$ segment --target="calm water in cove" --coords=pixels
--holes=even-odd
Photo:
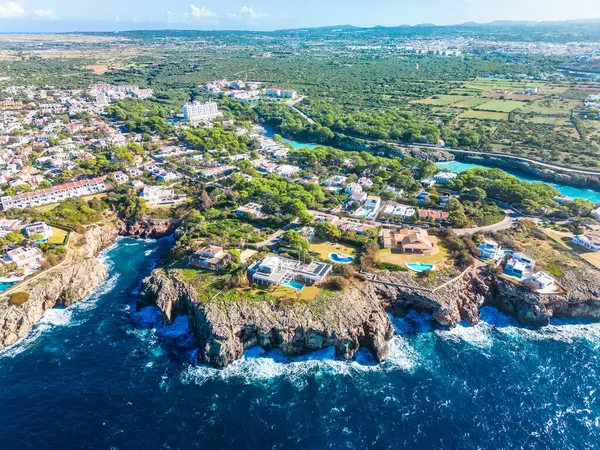
[[[193,343],[184,317],[167,328],[156,309],[133,310],[140,279],[149,273],[159,255],[171,244],[167,241],[138,241],[123,239],[105,257],[111,276],[91,298],[70,308],[50,311],[22,342],[0,353],[0,448],[5,449],[82,448],[150,449],[175,448],[538,448],[598,448],[600,444],[600,406],[598,400],[600,368],[600,325],[586,322],[560,321],[541,331],[522,328],[493,309],[484,308],[482,325],[445,330],[436,328],[429,316],[413,313],[394,322],[397,332],[391,343],[391,359],[379,367],[363,352],[355,363],[336,361],[330,349],[290,361],[276,351],[265,355],[259,348],[248,351],[244,359],[221,371],[195,365]]]

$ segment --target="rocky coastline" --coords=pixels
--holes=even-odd
[[[191,330],[197,340],[199,362],[221,368],[242,357],[246,349],[258,345],[268,350],[279,349],[286,355],[298,355],[333,346],[337,357],[352,360],[360,347],[368,349],[377,362],[386,361],[389,352],[388,343],[394,332],[390,316],[403,316],[410,310],[422,311],[431,315],[440,326],[453,327],[464,321],[474,326],[480,321],[480,307],[489,305],[515,317],[522,324],[534,326],[548,326],[551,316],[600,318],[600,277],[590,277],[588,272],[572,272],[562,281],[567,289],[555,294],[540,294],[490,273],[486,268],[468,270],[439,289],[427,289],[417,285],[411,286],[395,282],[393,273],[384,274],[375,282],[355,282],[345,291],[315,305],[310,302],[239,301],[226,303],[217,301],[201,302],[190,285],[159,268],[143,281],[138,306],[156,305],[162,311],[166,320],[171,323],[178,315],[187,315]],[[108,275],[106,266],[96,257],[101,251],[112,244],[119,235],[140,238],[158,238],[171,234],[178,225],[169,221],[144,220],[125,223],[113,219],[101,225],[91,226],[83,235],[74,235],[69,259],[18,289],[29,294],[28,302],[18,306],[9,304],[7,295],[0,296],[0,348],[12,345],[24,336],[46,311],[59,305],[69,306],[91,294]]]
[[[110,217],[101,224],[91,226],[82,234],[73,233],[65,261],[31,279],[19,284],[17,292],[26,292],[29,297],[23,305],[12,305],[7,294],[0,294],[0,349],[12,345],[25,336],[46,311],[57,306],[69,306],[84,299],[96,290],[108,275],[107,267],[96,257],[105,249],[114,243],[119,236],[125,236],[139,238],[160,238],[172,233],[176,225],[169,221],[161,221],[145,220],[125,222]]]
[[[161,309],[167,321],[172,322],[179,314],[188,315],[191,330],[196,338],[199,347],[198,358],[200,363],[222,368],[241,357],[245,349],[258,345],[268,350],[277,348],[287,355],[298,355],[333,346],[337,357],[344,359],[353,359],[359,347],[367,348],[378,362],[384,361],[389,354],[388,341],[393,337],[393,328],[389,316],[404,316],[410,309],[430,313],[440,326],[453,327],[464,321],[473,326],[480,321],[480,307],[493,306],[514,317],[524,325],[546,326],[552,316],[600,318],[600,281],[572,280],[580,285],[578,289],[551,295],[539,294],[517,284],[512,283],[483,270],[470,270],[438,291],[379,283],[365,282],[353,286],[343,293],[324,304],[317,313],[305,304],[283,304],[264,301],[227,303],[198,301],[193,288],[183,281],[167,275],[162,269],[157,269],[143,281],[139,306],[156,305]]]

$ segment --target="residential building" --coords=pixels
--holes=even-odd
[[[145,186],[140,196],[151,206],[169,206],[178,204],[182,202],[186,199],[185,195],[178,196],[172,188],[161,186]]]
[[[501,247],[496,241],[489,240],[482,243],[477,247],[480,252],[482,259],[498,260],[504,257],[504,252]]]
[[[235,212],[237,216],[243,217],[244,216],[250,216],[259,219],[266,217],[266,216],[262,211],[262,205],[257,203],[253,203],[251,202],[237,208]]]
[[[199,173],[203,177],[207,179],[213,179],[217,178],[221,176],[226,176],[234,172],[234,171],[238,169],[234,166],[226,165],[221,166],[201,169]]]
[[[317,262],[313,262],[306,264],[292,259],[275,256],[269,256],[253,265],[247,270],[253,282],[271,285],[281,285],[290,286],[292,282],[299,282],[312,285],[319,285],[323,283],[333,268],[332,264]]]
[[[522,253],[514,253],[511,258],[506,264],[504,271],[505,274],[511,276],[521,279],[524,277],[529,275],[535,266],[535,260],[527,256]]]
[[[439,172],[433,176],[433,178],[436,182],[441,183],[446,183],[454,179],[458,176],[456,173],[450,172]]]
[[[29,237],[35,234],[39,234],[39,235],[43,236],[43,240],[49,239],[53,234],[52,228],[43,222],[37,222],[32,224],[25,227],[24,231],[27,237]]]
[[[359,194],[363,192],[363,189],[361,185],[357,183],[351,183],[345,188],[344,192],[348,194]]]
[[[323,182],[323,185],[327,187],[340,187],[345,184],[347,180],[347,176],[337,175],[336,175],[329,178]]]
[[[375,220],[381,205],[381,200],[379,196],[368,195],[366,199],[362,205],[351,215],[357,218],[363,218],[369,220]]]
[[[5,264],[10,264],[14,263],[19,269],[24,269],[33,270],[38,269],[43,258],[42,252],[36,247],[28,248],[19,247],[8,251],[0,260]]]
[[[222,115],[222,113],[218,110],[218,106],[216,102],[211,102],[201,103],[197,101],[191,104],[184,105],[183,110],[185,120],[193,123],[202,122],[207,122],[213,120]]]
[[[4,210],[15,208],[20,208],[40,206],[46,204],[58,202],[69,198],[95,194],[103,192],[107,190],[107,188],[104,177],[99,177],[92,179],[72,182],[46,189],[23,193],[17,195],[0,197],[0,201]]]
[[[600,207],[598,207],[598,208],[594,210],[590,213],[591,217],[598,221],[600,221]]]
[[[114,179],[116,183],[121,184],[125,183],[129,181],[129,177],[125,174],[124,173],[119,171],[112,174],[113,178]]]
[[[382,247],[388,249],[399,249],[405,253],[411,253],[425,255],[433,255],[438,253],[439,249],[437,243],[437,237],[429,235],[427,231],[422,229],[406,229],[396,230],[382,229],[380,236]]]
[[[215,246],[207,246],[202,248],[191,256],[189,258],[189,265],[210,270],[220,270],[229,259],[229,253],[221,247]]]
[[[279,176],[284,177],[290,177],[295,174],[299,172],[300,172],[300,168],[295,166],[289,165],[280,165],[276,170],[276,172]]]
[[[414,217],[417,211],[413,207],[405,205],[392,203],[387,203],[379,212],[379,218],[384,219],[389,219],[398,218],[403,220]]]
[[[600,251],[600,232],[590,232],[585,234],[576,236],[573,240],[574,243],[583,247],[589,250],[596,252]]]
[[[523,284],[537,290],[549,291],[554,290],[555,284],[555,279],[551,276],[544,272],[537,272],[528,277],[523,280]]]

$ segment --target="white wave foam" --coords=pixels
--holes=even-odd
[[[481,323],[474,326],[470,326],[464,323],[460,323],[455,328],[440,330],[436,330],[434,333],[444,340],[451,341],[456,343],[463,342],[475,347],[482,349],[489,349],[493,344],[493,337],[491,333],[491,326],[485,323]]]
[[[98,289],[84,299],[74,304],[67,308],[55,308],[45,311],[40,319],[24,337],[12,345],[4,349],[0,350],[0,357],[13,357],[32,347],[40,336],[45,333],[50,331],[56,327],[71,326],[79,325],[89,318],[89,315],[75,314],[75,312],[88,311],[97,307],[97,300],[102,296],[113,290],[120,276],[116,275],[101,283]]]

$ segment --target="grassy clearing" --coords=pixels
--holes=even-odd
[[[485,111],[472,110],[468,110],[461,114],[458,118],[465,119],[490,120],[499,121],[508,121],[508,114],[506,113]]]
[[[559,126],[572,126],[572,125],[568,117],[546,116],[539,115],[535,116],[523,115],[519,114],[519,115],[514,116],[515,122],[525,122],[537,124],[541,124]]]
[[[341,253],[352,256],[355,256],[357,252],[355,248],[344,244],[335,243],[327,242],[312,242],[309,249],[310,252],[319,254],[320,258],[325,260],[329,260],[329,255],[332,253]]]
[[[492,100],[473,108],[479,110],[487,111],[508,113],[523,107],[527,103],[517,101],[509,100]]]
[[[53,227],[51,227],[53,234],[48,240],[49,245],[50,244],[54,244],[61,245],[66,244],[66,239],[68,235],[68,232],[64,230]]]
[[[467,109],[481,105],[489,101],[488,99],[479,97],[471,97],[469,98],[465,98],[462,100],[458,102],[451,105],[452,107],[457,108],[462,108]]]
[[[414,101],[410,103],[436,106],[445,106],[453,104],[466,98],[464,96],[458,95],[437,95],[432,97],[420,100]]]
[[[579,106],[579,102],[568,100],[541,100],[536,102],[530,103],[521,108],[518,113],[526,114],[531,113],[536,115],[559,116],[569,117],[571,113],[572,108]]]
[[[388,263],[403,266],[408,263],[416,263],[420,262],[428,264],[439,264],[446,260],[448,256],[446,249],[440,245],[438,254],[432,255],[415,255],[402,253],[400,250],[390,249],[385,249],[379,250],[376,258],[378,262]]]

